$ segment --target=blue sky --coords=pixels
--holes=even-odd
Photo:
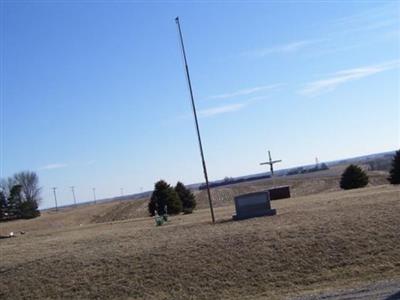
[[[71,1],[2,1],[1,9],[1,178],[22,170],[34,170],[39,174],[43,191],[41,208],[54,205],[50,187],[57,186],[60,205],[71,203],[72,196],[68,186],[75,185],[78,201],[92,200],[92,186],[100,198],[119,195],[121,186],[126,194],[151,189],[155,181],[162,178],[174,184],[178,179],[186,183],[201,182],[203,177],[189,97],[174,17],[180,16],[197,107],[210,179],[264,172],[266,167],[258,164],[266,159],[268,148],[275,158],[283,160],[279,168],[313,163],[316,157],[324,161],[398,149],[400,142],[400,52],[400,2],[347,1],[267,2],[192,2]]]

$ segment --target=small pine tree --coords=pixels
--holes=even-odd
[[[392,167],[391,165],[390,175],[388,179],[388,181],[392,184],[400,184],[400,150],[397,150],[395,154],[392,161]]]
[[[22,186],[17,184],[17,185],[12,186],[9,196],[8,201],[8,211],[11,217],[20,218],[22,214],[21,213],[21,204],[23,203],[22,190]]]
[[[5,219],[7,215],[7,200],[4,191],[1,190],[0,193],[0,220]]]
[[[366,173],[359,167],[355,165],[349,165],[342,174],[340,182],[340,186],[341,188],[346,190],[348,189],[352,189],[364,187],[368,184],[369,179]]]
[[[183,211],[185,214],[192,213],[196,205],[196,202],[194,194],[188,189],[187,189],[183,183],[179,182],[178,182],[175,187],[175,191],[176,191],[182,203],[182,207]]]
[[[153,198],[151,198],[148,204],[148,211],[150,215],[151,216],[155,216],[156,208],[156,200],[155,202]]]
[[[168,189],[167,206],[167,210],[168,214],[178,214],[182,212],[182,204],[181,200],[175,190],[171,187]]]
[[[24,219],[28,219],[33,218],[40,216],[40,211],[38,210],[38,206],[36,201],[31,200],[27,200],[22,202],[19,208],[20,212],[20,217]]]
[[[38,205],[36,200],[31,198],[27,199],[24,196],[23,189],[22,185],[17,184],[11,188],[9,197],[7,202],[8,205],[7,210],[11,218],[22,218],[27,219],[36,217],[41,215],[38,209]]]
[[[165,215],[168,211],[169,214],[179,214],[182,210],[182,204],[180,199],[178,195],[172,187],[167,183],[163,180],[161,180],[156,183],[148,207],[150,214],[154,216],[156,210],[159,216]]]
[[[155,184],[154,190],[151,197],[150,202],[150,203],[154,203],[148,206],[151,207],[150,206],[155,209],[151,211],[150,211],[150,207],[149,209],[150,213],[153,213],[154,216],[156,211],[159,215],[163,215],[166,213],[165,210],[167,194],[167,189],[168,191],[169,186],[165,181],[161,180],[156,183]]]

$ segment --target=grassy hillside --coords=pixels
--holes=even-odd
[[[231,205],[235,196],[241,194],[260,191],[264,190],[273,186],[289,185],[291,189],[291,193],[292,197],[296,197],[309,195],[326,192],[339,191],[340,189],[339,185],[340,177],[346,166],[338,166],[328,170],[306,174],[281,177],[277,177],[273,179],[266,179],[255,181],[241,183],[212,189],[212,197],[215,206],[220,206]],[[368,173],[370,181],[369,186],[373,186],[387,184],[387,179],[388,173],[380,171],[370,171]],[[208,207],[207,192],[204,190],[196,194],[198,203],[198,206],[203,208]]]
[[[31,231],[62,228],[70,226],[76,226],[94,223],[102,223],[148,216],[147,206],[148,198],[138,199],[139,200],[91,204],[91,203],[84,206],[63,208],[58,212],[48,210],[43,212],[41,217],[36,219],[4,223],[0,223],[0,234],[7,234],[11,231]],[[296,197],[340,190],[339,185],[340,175],[346,166],[339,166],[329,170],[315,173],[284,177],[278,177],[273,180],[267,179],[237,184],[215,188],[211,190],[213,201],[215,207],[220,207],[232,205],[234,196],[245,193],[260,191],[264,190],[275,185],[289,185],[291,188],[292,197]],[[382,185],[387,183],[386,177],[389,175],[385,172],[377,171],[370,171],[368,174],[370,178],[370,186]],[[195,192],[197,203],[197,208],[208,208],[208,199],[205,191]]]
[[[208,209],[199,209],[195,214],[172,217],[167,225],[155,228],[153,219],[147,217],[109,223],[62,226],[44,230],[38,229],[12,239],[0,240],[0,297],[17,299],[24,298],[107,298],[111,297],[159,299],[280,298],[322,288],[349,285],[371,280],[387,278],[400,278],[400,253],[397,248],[400,237],[400,188],[384,185],[349,191],[338,191],[298,197],[273,202],[273,206],[278,209],[278,215],[235,222],[230,220],[234,206],[225,206],[216,208],[217,224],[211,225]],[[18,221],[10,223],[8,228],[16,230],[26,223]]]

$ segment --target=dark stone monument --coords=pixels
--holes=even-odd
[[[268,190],[269,192],[270,200],[277,200],[281,199],[290,198],[290,187],[288,186],[282,186],[278,187],[274,187]]]
[[[259,192],[241,195],[235,197],[235,201],[236,215],[232,216],[234,220],[239,220],[256,217],[265,216],[272,216],[276,214],[276,209],[271,209],[270,202],[269,191],[262,191],[264,192]]]

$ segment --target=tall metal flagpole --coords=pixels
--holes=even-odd
[[[208,197],[211,214],[212,222],[215,223],[215,220],[213,208],[211,196],[209,185],[207,170],[205,161],[204,156],[199,128],[197,116],[193,93],[191,83],[188,66],[186,56],[183,40],[180,24],[179,19],[179,17],[176,17],[175,20],[177,24],[179,33],[181,47],[184,60],[186,75],[188,83],[190,94],[192,107],[194,116],[200,151],[202,162],[204,175],[206,183]]]

